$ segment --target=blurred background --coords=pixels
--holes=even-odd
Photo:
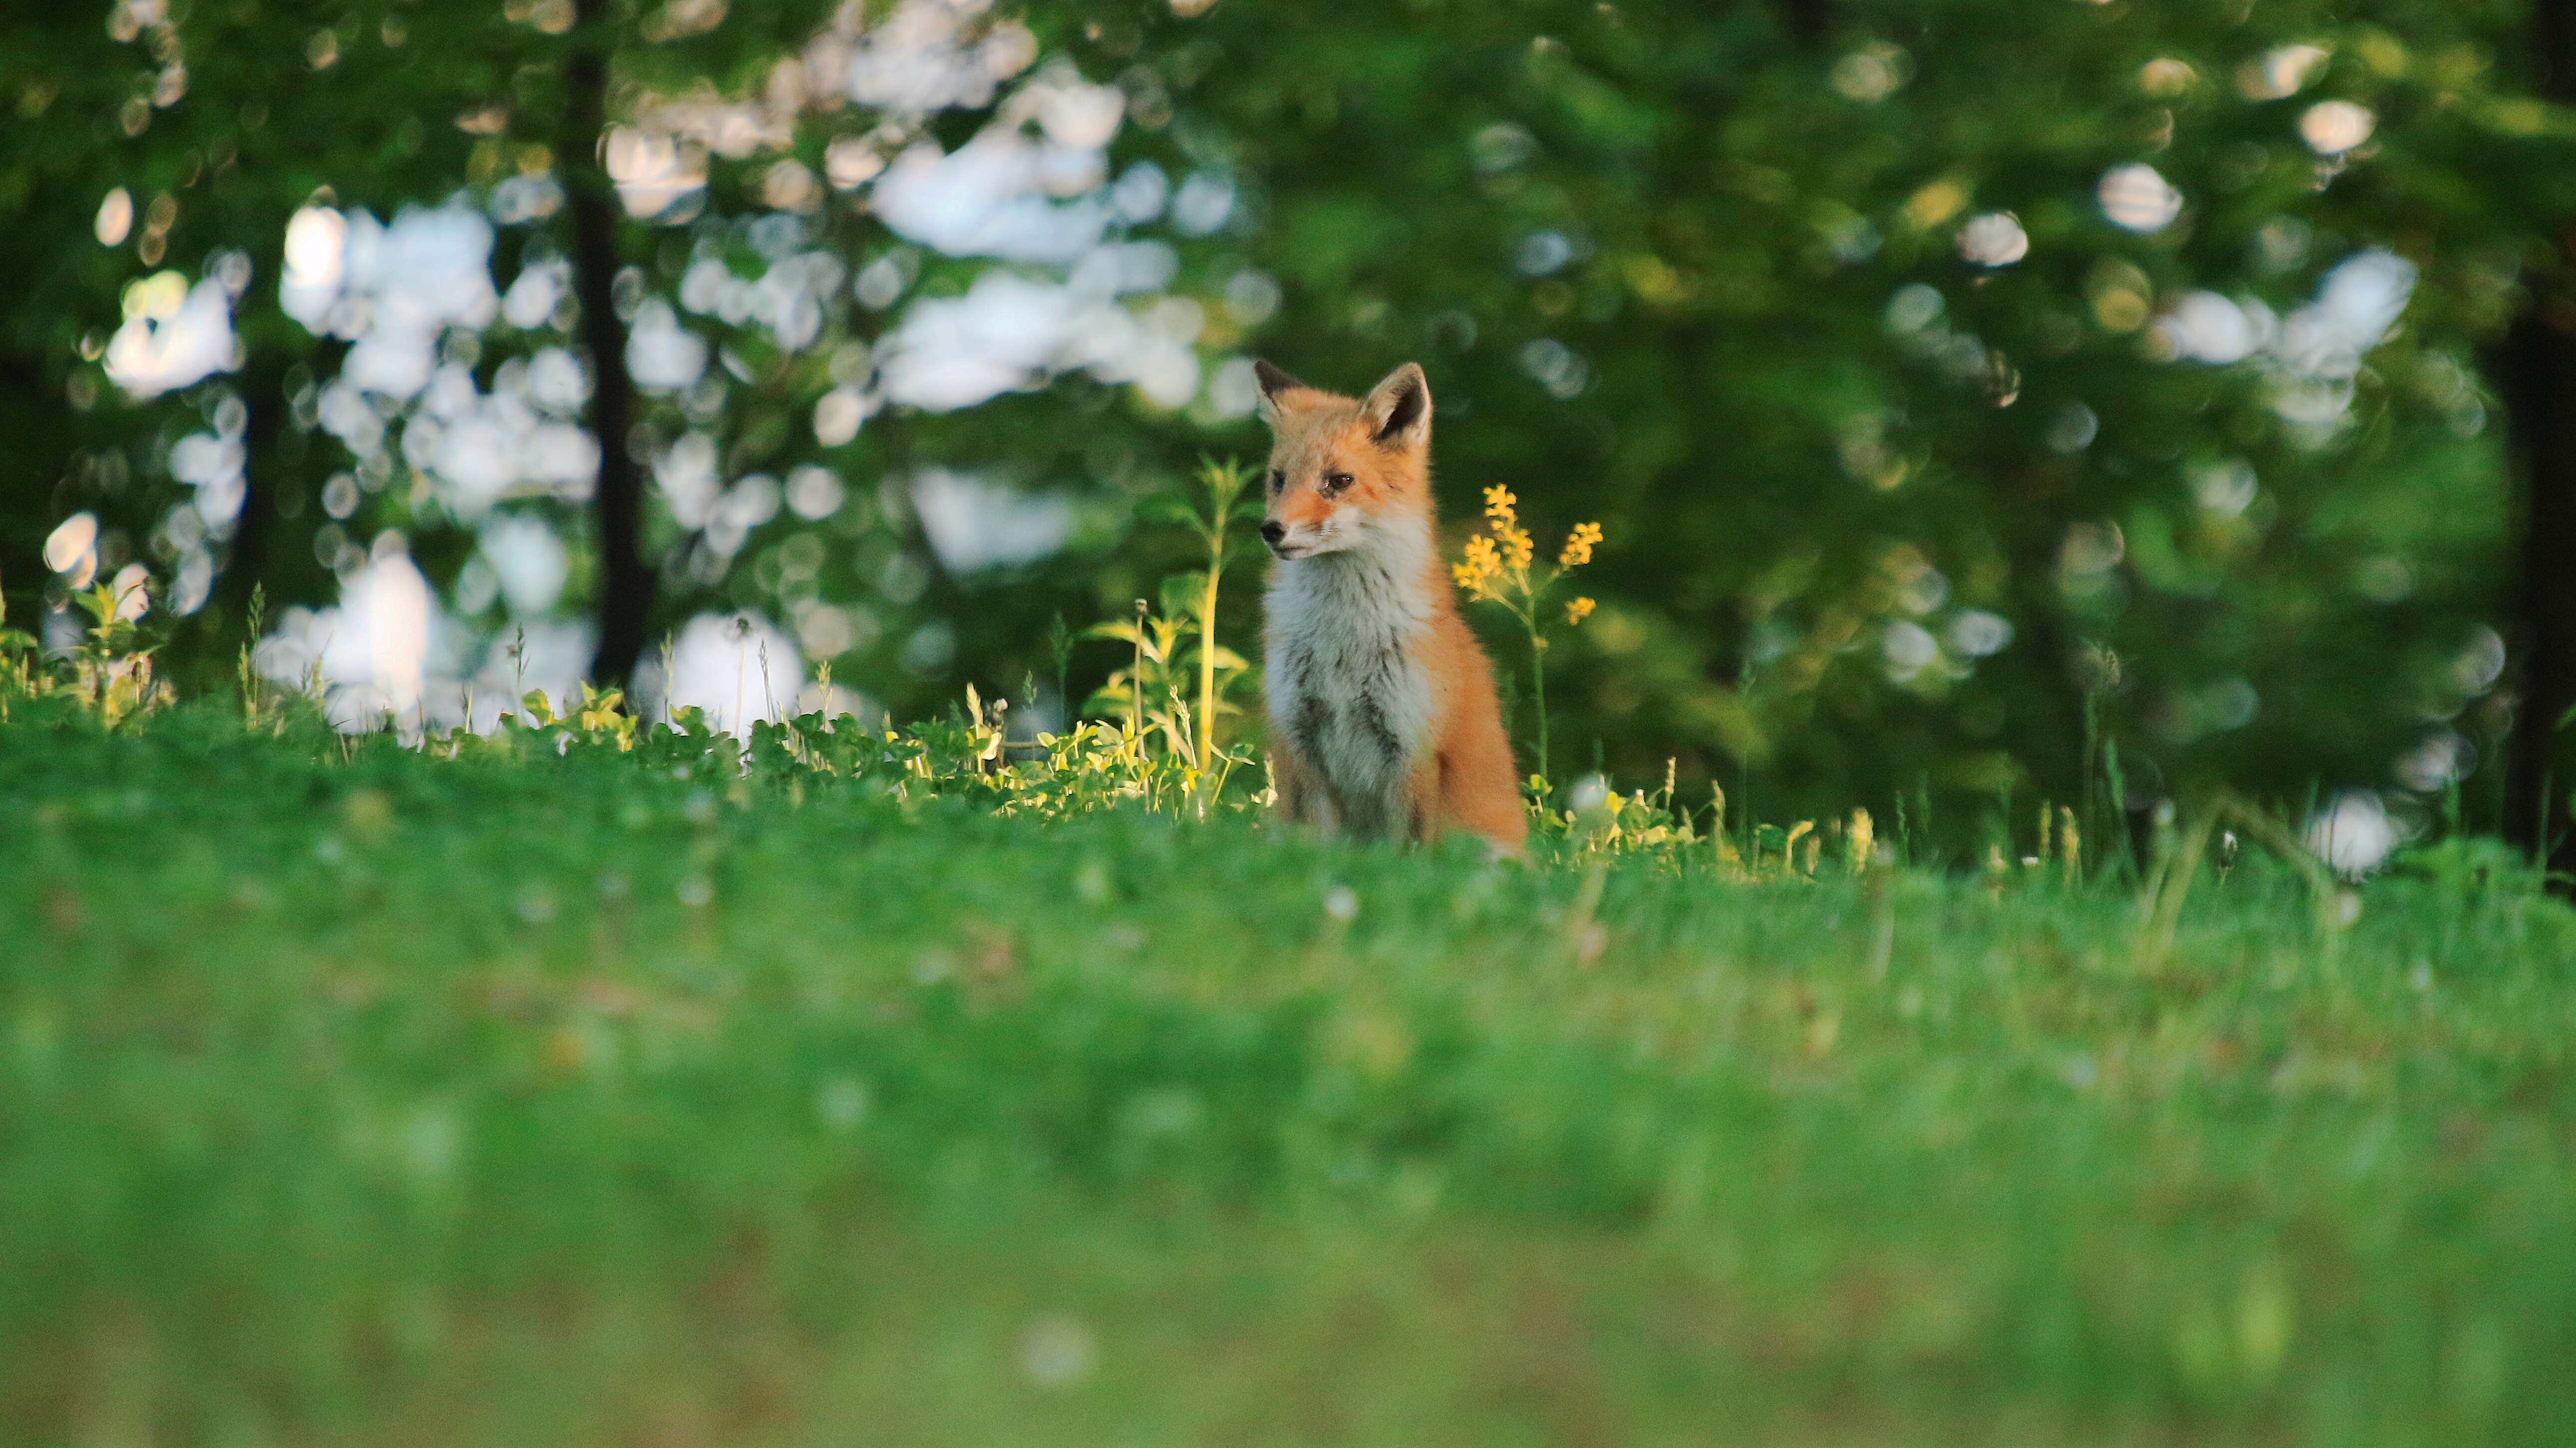
[[[1127,651],[1079,643],[1061,684],[1050,634],[1128,615],[1196,546],[1149,508],[1206,458],[1259,457],[1250,358],[1354,392],[1410,357],[1428,368],[1452,551],[1490,483],[1511,487],[1544,547],[1585,518],[1607,532],[1583,585],[1601,609],[1549,655],[1557,768],[1728,793],[1767,818],[1869,808],[1963,839],[2104,782],[2140,820],[2177,792],[2225,784],[2384,843],[2453,818],[2528,842],[2562,833],[2576,645],[2576,20],[2547,0],[1736,0],[1732,3],[848,0],[73,0],[0,18],[0,268],[0,576],[13,622],[69,637],[73,588],[145,581],[166,664],[212,688],[246,645],[272,678],[319,681],[346,727],[485,725],[521,691],[609,680],[731,720],[816,706],[911,718],[977,687],[1059,720]],[[1248,584],[1224,603],[1239,643],[1258,625]]]

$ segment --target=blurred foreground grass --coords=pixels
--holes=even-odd
[[[2349,929],[2324,934],[2296,876],[2258,861],[2200,882],[2163,964],[2142,968],[2136,903],[2121,892],[1899,872],[1820,883],[1722,884],[1640,856],[1596,873],[1331,847],[1231,820],[1197,827],[1119,810],[1048,825],[817,780],[788,790],[582,748],[563,758],[426,760],[381,738],[326,752],[181,711],[141,738],[22,728],[0,735],[0,1441],[27,1445],[2532,1443],[2576,1439],[2576,912],[2465,869],[2374,883]]]

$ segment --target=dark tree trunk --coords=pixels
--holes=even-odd
[[[41,562],[41,543],[53,524],[49,506],[50,467],[58,468],[61,460],[50,446],[41,455],[28,448],[0,467],[0,510],[9,515],[0,528],[0,587],[15,587],[25,596],[31,583],[48,576]],[[0,426],[19,436],[38,437],[33,421],[53,405],[42,366],[34,357],[0,350]],[[23,627],[35,610],[23,607],[16,616]]]
[[[594,387],[590,419],[600,447],[600,462],[593,504],[598,548],[597,645],[590,676],[601,684],[622,684],[630,678],[642,653],[657,592],[657,574],[641,555],[643,476],[628,444],[637,413],[635,385],[627,367],[627,330],[615,307],[614,285],[620,266],[618,249],[619,201],[605,166],[600,143],[607,124],[607,63],[612,21],[606,0],[579,0],[567,75],[567,94],[559,154],[567,186],[575,293],[579,303],[581,335],[592,364]]]
[[[1804,44],[1815,45],[1823,41],[1829,33],[1833,18],[1832,0],[1784,0],[1785,19],[1790,32]]]
[[[2534,26],[2539,59],[2546,72],[2542,84],[2543,93],[2561,102],[2576,101],[2576,0],[2533,0]]]
[[[2510,416],[2511,442],[2524,490],[2521,578],[2514,606],[2515,644],[2521,660],[2522,696],[2509,746],[2506,828],[2507,837],[2527,849],[2552,848],[2556,866],[2576,866],[2576,849],[2563,837],[2564,801],[2576,780],[2560,763],[2563,724],[2576,706],[2576,333],[2568,304],[2542,299],[2518,319],[2502,351],[2499,383]]]
[[[252,591],[270,576],[279,524],[278,495],[287,463],[279,454],[291,405],[285,386],[285,368],[276,361],[273,348],[252,352],[250,365],[236,382],[249,411],[244,446],[245,495],[213,594],[213,622],[227,631],[245,614]]]
[[[2521,699],[2509,748],[2505,829],[2509,839],[2535,853],[2546,850],[2558,870],[2576,869],[2576,843],[2565,830],[2567,796],[2576,779],[2562,764],[2563,724],[2576,706],[2576,302],[2559,283],[2541,281],[2500,351],[2497,384],[2509,414],[2511,450],[2523,487],[2521,577],[2514,605],[2514,645],[2521,659]],[[2561,102],[2576,101],[2576,0],[2534,0],[2534,35],[2543,93]],[[2576,231],[2560,237],[2561,260],[2576,261]]]

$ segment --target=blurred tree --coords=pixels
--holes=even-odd
[[[1570,664],[1591,697],[1579,720],[1631,774],[1677,751],[1690,773],[1749,778],[1766,812],[1946,793],[1953,804],[2093,796],[2116,756],[2129,808],[2221,778],[2295,799],[2314,783],[2380,785],[2427,810],[2501,733],[2508,492],[2475,361],[2518,307],[2529,243],[2575,211],[2569,118],[2494,59],[2531,20],[2523,4],[2010,4],[1424,4],[1389,12],[1224,4],[1168,24],[1181,122],[1227,139],[1263,222],[1247,251],[1287,287],[1267,348],[1305,376],[1363,376],[1421,353],[1442,399],[1441,465],[1457,496],[1506,481],[1537,520],[1606,515],[1602,620]]]
[[[2525,493],[2515,636],[2523,657],[2524,700],[2514,722],[2504,824],[2508,835],[2567,875],[2576,875],[2576,833],[2563,828],[2558,803],[2576,783],[2567,745],[2576,716],[2576,229],[2562,212],[2530,285],[2529,294],[2498,358],[2499,387],[2513,413],[2513,436]],[[2530,53],[2542,92],[2561,105],[2576,106],[2576,5],[2534,0]]]
[[[691,610],[725,605],[792,619],[799,651],[840,663],[889,703],[950,687],[964,596],[1039,569],[1069,579],[1114,529],[1100,504],[1149,490],[1187,445],[1147,443],[1142,425],[1197,391],[1191,317],[1142,305],[1182,278],[1170,248],[1120,241],[1160,217],[1171,183],[1150,163],[1107,184],[1103,148],[1124,120],[1126,97],[1044,59],[1040,35],[1016,19],[948,0],[766,6],[734,14],[722,0],[513,0],[486,9],[379,0],[298,10],[214,0],[176,11],[142,0],[110,21],[24,20],[22,107],[51,112],[57,130],[12,151],[16,190],[48,197],[33,254],[55,255],[101,196],[134,197],[166,170],[226,194],[175,230],[156,195],[141,261],[204,257],[230,305],[181,315],[187,278],[156,284],[133,351],[191,357],[210,317],[213,356],[123,373],[101,325],[131,264],[108,249],[14,329],[12,362],[95,421],[96,449],[63,448],[61,407],[29,417],[32,457],[75,456],[75,475],[7,510],[21,559],[75,510],[102,520],[93,568],[158,550],[181,614],[203,605],[220,556],[227,588],[318,606],[381,563],[414,614],[416,566],[470,631],[461,670],[557,684],[578,637],[553,621],[555,595],[589,602],[595,651],[570,667],[619,680]],[[293,613],[281,672],[379,625]],[[1002,405],[969,429],[944,417],[1067,371],[1093,378],[1042,406]],[[198,491],[175,510],[164,474],[236,458],[250,486]],[[985,624],[1033,661],[1032,589]],[[191,49],[225,57],[175,86],[123,59],[137,47],[177,68]],[[550,517],[587,505],[590,537],[561,538]],[[280,547],[280,518],[305,519]]]
[[[559,111],[563,122],[556,157],[565,181],[575,295],[592,378],[590,423],[601,445],[594,492],[597,644],[588,673],[593,680],[623,683],[632,677],[644,649],[658,587],[643,545],[644,478],[634,450],[621,444],[635,427],[638,398],[626,355],[630,341],[613,294],[620,265],[620,202],[604,156],[610,135],[609,66],[617,38],[609,0],[576,0]]]
[[[0,480],[0,578],[25,591],[55,525],[81,511],[101,522],[82,569],[150,561],[226,629],[254,577],[285,601],[354,609],[407,567],[434,593],[448,682],[510,682],[531,666],[619,677],[707,610],[776,619],[770,637],[902,710],[932,706],[964,676],[1012,693],[1040,674],[1050,613],[1123,615],[1186,543],[1128,521],[1201,448],[1250,450],[1248,353],[1352,385],[1413,354],[1432,370],[1453,512],[1484,482],[1508,483],[1542,532],[1602,516],[1601,612],[1551,669],[1561,754],[1650,775],[1668,754],[1772,815],[1902,801],[1967,839],[2043,796],[2090,801],[2097,830],[2193,784],[2371,786],[2428,813],[2484,759],[2468,808],[2534,830],[2576,669],[2566,580],[2565,225],[2576,212],[2564,7],[2517,0],[2181,0],[1831,0],[1332,7],[1170,0],[996,10],[962,0],[728,6],[721,0],[497,0],[491,5],[124,0],[98,15],[33,11],[0,19],[0,101],[15,108],[0,178],[27,303],[0,322],[0,408],[19,445]],[[201,295],[240,340],[154,400],[129,381]],[[389,348],[385,272],[461,255],[452,293]],[[2520,594],[2508,583],[2516,475],[2529,485]],[[287,642],[320,649],[347,615],[292,615]],[[2488,410],[2515,409],[2518,475]]]
[[[235,606],[256,578],[296,596],[319,589],[321,572],[272,547],[280,496],[300,497],[316,458],[283,425],[293,380],[308,376],[321,350],[271,305],[274,248],[290,213],[330,180],[356,193],[407,194],[453,172],[462,152],[420,119],[440,101],[438,74],[423,75],[387,29],[367,33],[346,6],[198,0],[180,22],[157,0],[94,7],[17,7],[0,20],[0,82],[16,112],[0,155],[0,190],[16,223],[0,239],[0,263],[22,286],[0,327],[0,422],[14,442],[0,476],[0,578],[22,590],[46,574],[37,557],[46,534],[75,509],[96,510],[103,522],[95,563],[111,571],[144,554],[166,492],[152,484],[175,405],[121,406],[98,365],[118,325],[122,290],[128,317],[152,303],[135,284],[186,263],[231,294],[240,353],[173,359],[171,375],[231,377],[200,393],[209,414],[228,396],[244,400],[251,453],[242,496],[215,526],[232,545]],[[335,66],[340,90],[314,83]]]

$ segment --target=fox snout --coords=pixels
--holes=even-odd
[[[1282,559],[1296,559],[1337,546],[1330,513],[1326,512],[1315,518],[1269,515],[1260,526],[1259,535],[1273,554]]]
[[[1280,518],[1279,514],[1262,519],[1262,543],[1270,547],[1270,554],[1281,559],[1300,559],[1320,547],[1327,537],[1326,518]]]

